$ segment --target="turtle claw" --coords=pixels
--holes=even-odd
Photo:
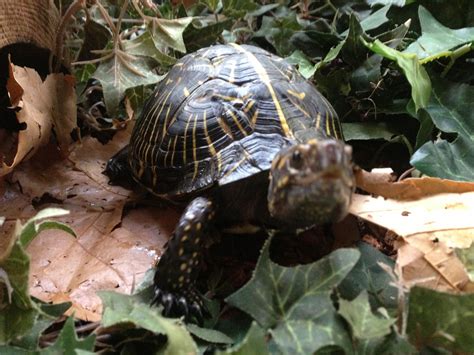
[[[154,292],[154,296],[151,302],[151,305],[163,305],[163,315],[167,317],[177,317],[184,316],[186,321],[190,321],[195,320],[198,325],[202,326],[205,318],[210,318],[210,313],[202,302],[202,298],[197,291],[192,290],[187,292],[186,294],[179,294],[172,292],[166,292],[159,288],[155,288]]]

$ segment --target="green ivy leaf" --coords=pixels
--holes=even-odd
[[[126,90],[137,86],[154,84],[161,80],[165,76],[160,76],[153,73],[153,65],[148,57],[132,56],[120,50],[114,52],[110,52],[111,56],[108,60],[101,62],[93,76],[101,82],[103,90],[107,110],[110,115],[114,115],[120,102],[123,98]]]
[[[427,175],[462,181],[474,181],[474,112],[472,108],[474,104],[474,87],[464,84],[454,83],[444,80],[438,80],[434,83],[431,98],[424,110],[430,115],[433,122],[441,131],[458,134],[457,138],[451,143],[445,140],[425,143],[412,157],[411,164]]]
[[[368,31],[376,28],[387,22],[388,22],[387,13],[391,6],[392,5],[386,5],[368,16],[367,18],[363,19],[360,23],[361,28],[365,31]],[[349,31],[349,29],[342,33],[342,35],[346,35]]]
[[[168,339],[164,353],[167,354],[194,354],[197,350],[196,345],[180,319],[164,318],[156,307],[152,307],[140,301],[138,297],[130,296],[108,291],[102,291],[97,293],[101,299],[104,306],[104,310],[102,320],[102,326],[107,327],[123,324],[132,324],[157,334],[161,334],[166,335]]]
[[[298,266],[290,268],[280,266],[272,262],[269,258],[270,239],[265,244],[252,279],[243,287],[235,293],[228,297],[226,301],[249,314],[265,329],[272,328],[271,332],[276,343],[286,349],[309,349],[313,352],[326,345],[337,345],[343,348],[347,347],[347,334],[339,331],[335,324],[338,320],[330,295],[334,287],[338,285],[355,265],[360,255],[357,250],[349,249],[341,249],[334,252],[320,261],[307,265]],[[322,340],[318,344],[312,341],[315,337]],[[328,322],[336,328],[329,328]]]
[[[358,297],[351,301],[349,301],[342,299],[339,300],[339,313],[349,324],[352,330],[353,336],[358,339],[374,339],[383,337],[387,335],[391,332],[391,326],[395,323],[396,319],[383,317],[373,314],[370,305],[367,291],[362,291]]]
[[[431,90],[431,81],[426,71],[419,61],[416,55],[411,53],[403,53],[387,46],[378,40],[371,43],[369,43],[362,39],[366,46],[374,52],[381,55],[386,58],[395,61],[402,70],[411,86],[412,90],[412,97],[416,106],[416,110],[426,107],[430,98]]]
[[[225,351],[217,351],[215,355],[264,355],[269,354],[266,343],[264,330],[255,322],[253,322],[244,339],[238,344],[230,348]]]
[[[474,305],[474,294],[452,294],[419,287],[412,287],[410,293],[408,307],[407,332],[413,344],[423,344],[426,346],[442,347],[457,353],[472,353],[474,346],[474,338],[470,330],[474,329],[474,317],[473,313]]]
[[[454,30],[444,26],[433,17],[426,8],[420,6],[418,11],[419,19],[422,31],[422,35],[414,42],[409,45],[404,52],[416,54],[420,59],[424,59],[431,56],[433,61],[441,56],[449,56],[453,53],[449,51],[454,48],[474,41],[474,27],[469,27],[457,29]]]
[[[49,347],[42,350],[42,354],[46,355],[65,354],[75,354],[76,350],[80,349],[87,351],[93,351],[95,342],[95,334],[91,334],[83,339],[78,339],[75,331],[74,324],[74,319],[70,316],[66,321],[55,343]]]
[[[184,18],[172,19],[155,18],[149,22],[148,29],[157,48],[169,47],[182,53],[186,53],[186,47],[183,38],[183,34],[188,25],[192,22],[193,18],[191,17],[182,17]]]
[[[168,66],[172,65],[176,62],[176,58],[173,57],[166,54],[156,46],[154,41],[149,31],[147,30],[141,35],[131,40],[124,41],[122,42],[124,50],[128,53],[132,55],[147,57],[153,58],[156,61],[162,66]]]
[[[311,78],[314,74],[316,70],[316,66],[312,63],[302,51],[298,50],[295,50],[289,57],[285,58],[287,62],[296,66],[301,75],[307,79]]]
[[[252,0],[222,0],[223,10],[224,15],[237,19],[243,18],[246,14],[256,10],[258,6],[256,2]]]
[[[47,221],[39,222],[40,219],[63,215],[70,212],[62,209],[49,208],[39,212],[23,226],[18,222],[12,235],[6,236],[10,241],[6,243],[7,247],[0,256],[0,269],[8,279],[7,293],[11,293],[11,302],[8,296],[0,299],[2,310],[0,313],[0,345],[5,344],[15,339],[17,340],[26,335],[34,325],[38,315],[42,313],[41,309],[32,300],[29,294],[28,285],[30,260],[25,250],[26,246],[43,230],[48,229],[61,229],[74,235],[74,232],[67,226],[59,222]]]
[[[357,244],[357,248],[360,252],[361,256],[358,262],[337,289],[338,293],[342,298],[349,299],[353,299],[363,292],[368,292],[370,304],[375,308],[383,307],[396,314],[398,303],[398,293],[397,288],[391,284],[393,280],[391,276],[385,269],[393,270],[394,266],[394,261],[390,258],[375,248],[365,243],[361,242]]]
[[[469,278],[471,282],[474,282],[474,245],[472,245],[468,248],[462,249],[457,249],[455,250],[456,254],[463,264],[468,274]]]
[[[187,325],[187,329],[190,333],[199,338],[208,342],[213,343],[229,344],[233,343],[233,340],[223,333],[219,331],[213,329],[203,328],[191,323]]]

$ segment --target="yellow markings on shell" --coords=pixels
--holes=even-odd
[[[178,255],[181,256],[184,254],[184,248],[180,248],[178,252]]]
[[[254,100],[252,100],[248,101],[248,102],[243,109],[244,114],[245,113],[248,113],[251,109],[254,106],[255,102]]]
[[[239,103],[243,104],[243,100],[239,97],[236,97],[224,95],[217,93],[213,93],[213,96],[217,98],[221,99],[225,101]]]
[[[255,56],[255,55],[247,51],[242,47],[237,44],[230,44],[235,48],[241,52],[245,53],[249,59],[252,63],[260,79],[266,86],[269,91],[276,109],[280,122],[283,131],[285,136],[293,138],[293,134],[291,132],[284,114],[275,91],[271,85],[271,81],[265,69],[258,59]]]
[[[336,127],[336,122],[334,121],[336,121],[334,117],[332,117],[331,124],[332,122],[332,127],[334,135],[334,137],[339,139],[340,138],[342,137],[339,137],[338,131]]]
[[[290,102],[291,102],[293,106],[297,108],[300,112],[302,112],[304,116],[309,117],[310,117],[310,114],[297,103],[292,100],[289,98],[288,98]]]
[[[196,114],[195,116],[192,133],[193,153],[193,162],[194,166],[193,179],[194,181],[196,179],[198,172],[198,164],[199,166],[197,159],[197,149],[196,144],[197,146],[196,139],[197,141],[196,132],[197,121],[198,115]]]
[[[187,87],[184,87],[183,89],[183,93],[185,97],[188,97],[190,94],[189,89],[188,91]]]
[[[241,159],[241,160],[234,164],[232,168],[228,171],[225,174],[222,178],[223,179],[224,179],[234,172],[243,162],[247,160],[247,157],[245,157]],[[213,218],[211,217],[213,216],[209,215],[209,220]]]
[[[318,144],[318,140],[314,138],[313,138],[309,140],[308,139],[307,144],[313,145],[317,145]]]
[[[196,231],[200,231],[200,230],[202,227],[201,221],[200,223],[199,221],[196,225]]]
[[[231,83],[234,83],[235,79],[235,68],[236,64],[237,63],[233,62],[230,65],[230,70],[229,77],[228,81]]]
[[[229,114],[238,128],[244,136],[247,136],[248,134],[243,127],[239,121],[237,116],[236,116],[234,112],[230,111],[228,111]]]
[[[319,111],[316,117],[316,129],[318,129],[319,130],[321,126],[321,114]]]
[[[251,119],[251,124],[253,128],[255,127],[257,119],[258,119],[259,112],[258,108],[254,113]]]
[[[197,252],[193,252],[192,254],[192,258],[194,259],[197,258],[198,253]]]
[[[326,110],[325,129],[328,136],[332,136],[331,131],[331,126],[329,121],[330,117],[329,119],[329,114]]]
[[[183,138],[183,164],[186,164],[187,152],[186,150],[187,134],[192,117],[189,117],[186,124],[184,133]]]
[[[177,139],[178,141],[178,136],[175,136],[173,142],[173,146],[172,153],[171,157],[170,166],[174,166],[174,157],[176,149]]]
[[[199,244],[200,240],[199,236],[198,238],[197,236],[194,240],[194,244]]]
[[[204,111],[203,114],[203,120],[204,132],[205,136],[209,151],[213,157],[214,156],[216,155],[216,150],[210,137],[208,132],[207,123],[207,111]]]
[[[288,88],[287,93],[301,100],[303,100],[305,97],[305,92],[301,92],[299,93],[289,89]]]
[[[225,121],[221,118],[223,117],[217,117],[217,121],[223,132],[231,138],[234,139],[234,137],[232,133],[232,131]]]
[[[191,225],[187,224],[184,228],[185,233],[186,232],[190,230],[191,229]]]
[[[181,285],[184,281],[184,276],[180,276],[178,279],[178,281]]]
[[[140,179],[144,173],[145,170],[144,163],[141,159],[139,162],[139,169],[137,174]]]
[[[180,270],[182,271],[186,270],[187,266],[187,264],[188,263],[184,262],[180,265]]]

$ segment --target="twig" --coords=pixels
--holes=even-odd
[[[73,16],[75,14],[83,8],[84,8],[87,0],[75,0],[69,7],[66,12],[62,18],[56,34],[55,49],[54,53],[51,53],[49,60],[49,68],[52,73],[53,56],[56,56],[57,61],[53,72],[58,72],[62,61],[63,39],[66,27],[68,23]]]

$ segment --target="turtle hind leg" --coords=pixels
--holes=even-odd
[[[208,245],[208,226],[215,214],[212,201],[204,197],[196,197],[187,207],[183,213],[166,249],[157,266],[154,278],[155,295],[151,304],[163,304],[165,316],[184,316],[189,319],[195,318],[198,322],[202,324],[203,315],[207,316],[208,312],[203,303],[202,297],[195,286],[201,265],[202,250]]]

